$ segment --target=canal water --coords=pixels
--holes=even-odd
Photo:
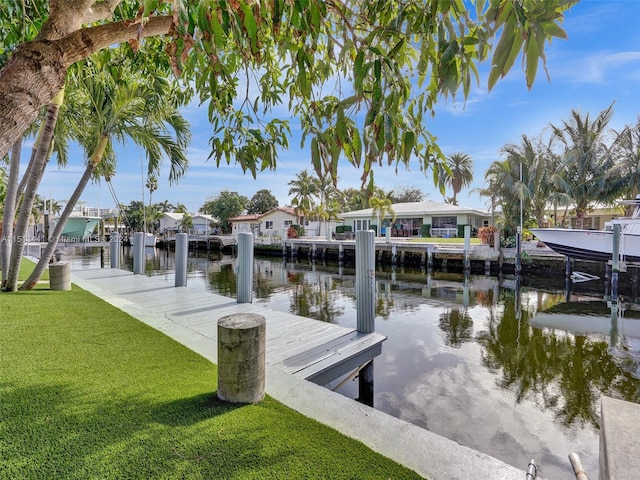
[[[607,290],[603,279],[574,284],[564,278],[500,277],[387,267],[376,270],[376,331],[389,337],[374,362],[373,407],[525,470],[531,458],[537,462],[539,475],[550,480],[574,478],[567,455],[577,452],[590,478],[597,479],[598,466],[600,398],[602,394],[640,404],[640,305],[637,294],[637,282],[619,286],[624,300],[618,309],[605,302]],[[256,258],[254,268],[254,300],[271,308],[350,327],[356,326],[354,267],[269,258]],[[232,297],[236,294],[235,258],[188,253],[188,287]],[[162,275],[173,283],[174,257],[170,251],[147,249],[146,275]],[[100,249],[66,248],[65,257],[75,268],[100,267]],[[357,379],[341,378],[326,386],[354,399],[359,396]],[[126,249],[122,267],[132,271],[132,258]]]

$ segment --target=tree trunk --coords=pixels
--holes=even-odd
[[[576,224],[576,228],[579,229],[583,229],[584,223],[584,219],[586,212],[586,208],[582,207],[576,207],[576,218],[577,216]]]
[[[95,52],[129,40],[161,35],[168,33],[172,23],[172,16],[151,17],[143,25],[136,22],[115,22],[84,28],[79,28],[85,12],[66,7],[63,12],[56,12],[57,15],[66,15],[77,20],[68,22],[68,28],[78,25],[75,30],[66,33],[60,38],[33,41],[19,46],[13,53],[0,72],[0,158],[4,157],[13,143],[21,138],[26,129],[35,121],[41,108],[51,102],[56,93],[63,88],[68,67],[78,61],[85,59]]]
[[[49,148],[57,120],[60,106],[64,97],[64,90],[60,90],[49,106],[46,114],[44,127],[38,143],[36,147],[37,151],[34,157],[32,173],[27,185],[20,208],[16,225],[13,244],[10,257],[7,280],[5,287],[6,291],[16,291],[23,248],[26,238],[31,212],[38,187],[48,159]]]
[[[0,268],[2,271],[2,288],[6,287],[10,258],[14,235],[14,230],[13,225],[15,218],[16,207],[18,195],[18,183],[22,141],[21,140],[14,143],[12,150],[9,170],[9,174],[4,206],[2,222],[2,237],[0,240]]]
[[[64,209],[48,242],[47,246],[43,252],[39,261],[32,273],[19,289],[21,290],[32,290],[40,279],[46,269],[57,246],[60,237],[68,219],[87,185],[96,167],[100,162],[109,138],[103,135],[98,143],[95,151],[88,163],[84,173]]]

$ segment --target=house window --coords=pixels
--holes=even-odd
[[[270,230],[274,229],[273,228],[273,221],[265,221],[265,229]]]
[[[354,231],[368,230],[369,229],[370,221],[369,219],[365,219],[361,220],[355,220],[354,223]]]
[[[284,226],[287,227],[292,225],[292,220],[284,220]]]
[[[457,216],[447,216],[445,217],[432,217],[432,222],[431,233],[433,237],[443,237],[448,238],[457,236]]]
[[[432,228],[457,228],[457,217],[453,216],[449,216],[445,217],[432,217]]]

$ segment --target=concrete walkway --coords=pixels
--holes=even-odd
[[[471,449],[421,428],[360,403],[305,380],[300,379],[273,366],[267,366],[266,392],[284,405],[358,440],[380,454],[408,467],[427,479],[434,480],[526,480],[526,471],[518,469],[487,455]],[[217,341],[187,326],[174,322],[165,311],[152,311],[145,305],[136,304],[129,295],[107,290],[99,286],[86,271],[72,273],[73,283],[110,303],[142,322],[160,331],[213,362],[217,363]],[[145,283],[156,284],[157,280],[143,275],[137,275],[140,290],[145,290]],[[172,287],[167,280],[166,287]],[[202,291],[201,295],[211,295]]]

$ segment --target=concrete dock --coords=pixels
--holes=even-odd
[[[217,362],[217,319],[231,313],[248,312],[262,314],[267,320],[267,356],[266,391],[272,397],[291,408],[360,441],[371,449],[412,469],[422,476],[431,480],[466,480],[474,478],[486,480],[523,480],[526,476],[526,463],[517,468],[428,431],[331,391],[306,379],[312,377],[313,365],[318,366],[318,359],[308,362],[308,356],[300,353],[310,350],[321,351],[320,346],[329,343],[334,355],[341,356],[348,350],[375,354],[375,349],[356,348],[358,341],[380,346],[383,338],[369,337],[365,341],[350,329],[270,310],[258,304],[238,304],[234,299],[183,287],[175,287],[162,277],[149,277],[118,269],[92,269],[77,269],[72,272],[73,283],[101,298],[146,324],[160,331],[213,362]],[[293,368],[291,360],[295,357],[300,360],[307,358],[308,368],[301,362]]]

